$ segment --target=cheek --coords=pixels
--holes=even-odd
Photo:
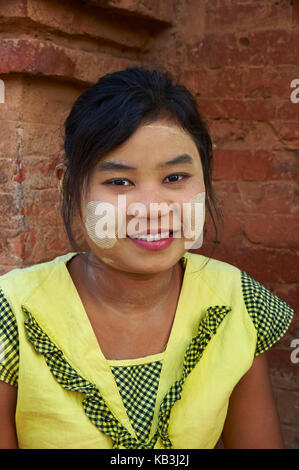
[[[190,213],[188,210],[186,220],[184,217],[184,236],[186,233],[186,238],[190,238],[192,241],[185,242],[185,249],[197,249],[201,247],[203,243],[203,230],[205,218],[205,192],[202,192],[195,195],[190,201]]]
[[[91,201],[86,204],[85,209],[85,217],[84,224],[89,237],[95,244],[104,249],[111,248],[115,245],[116,241],[115,232],[115,208],[113,212],[112,208],[115,206],[107,205],[106,215],[104,210],[105,204],[100,201]],[[107,227],[106,231],[104,228],[105,224]]]
[[[194,227],[196,222],[201,224],[203,225],[205,217],[205,192],[200,192],[193,197],[190,202],[191,204],[191,227]],[[196,220],[196,212],[197,210],[198,218],[200,220]]]

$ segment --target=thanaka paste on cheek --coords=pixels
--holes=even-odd
[[[184,224],[184,237],[189,238],[191,234],[196,239],[190,242],[185,241],[185,249],[196,249],[201,247],[203,243],[203,230],[205,218],[205,190],[195,195],[190,201],[190,213],[188,209],[184,216],[183,220]],[[185,227],[187,227],[187,234],[185,234]]]
[[[126,217],[125,204],[119,208],[118,217],[116,217],[116,207],[112,204],[99,201],[89,201],[86,206],[85,226],[89,237],[96,245],[103,249],[113,248],[117,239],[116,234],[121,237],[126,237]],[[203,238],[203,230],[205,215],[205,192],[197,193],[187,204],[183,203],[183,218],[181,219],[177,211],[181,212],[175,204],[174,230],[183,225],[183,233],[179,232],[174,234],[174,238],[182,237],[186,239],[193,239],[193,241],[185,242],[185,247],[195,249],[202,246]],[[168,209],[167,213],[169,217]]]
[[[87,203],[86,208],[85,225],[88,235],[93,242],[101,248],[105,249],[113,247],[116,242],[115,232],[105,236],[102,229],[103,223],[102,225],[101,218],[105,215],[100,212],[99,211],[99,206],[101,203],[101,201],[91,201]],[[104,219],[109,227],[110,223],[115,224],[114,223],[109,216]]]

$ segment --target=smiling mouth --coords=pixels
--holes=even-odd
[[[130,236],[128,234],[128,238],[135,240],[139,240],[143,241],[152,242],[159,241],[165,239],[172,238],[173,236],[173,231],[165,231],[165,232],[153,234],[146,234]]]

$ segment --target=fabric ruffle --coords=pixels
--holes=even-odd
[[[191,342],[186,350],[184,358],[183,371],[181,379],[175,382],[165,396],[160,406],[158,422],[158,429],[161,440],[165,448],[172,449],[172,444],[169,438],[168,431],[168,427],[171,409],[176,401],[180,400],[184,382],[191,371],[192,371],[199,361],[206,347],[211,339],[216,333],[217,329],[230,310],[231,312],[231,306],[220,306],[216,305],[208,308],[204,317],[199,325],[197,335],[192,338]]]
[[[125,447],[127,449],[153,449],[159,436],[165,448],[173,448],[168,433],[168,426],[171,409],[175,402],[180,400],[184,382],[189,374],[199,361],[206,347],[224,318],[232,308],[228,306],[220,306],[216,305],[208,308],[204,317],[199,325],[197,334],[192,339],[185,353],[182,377],[172,385],[169,391],[164,397],[159,410],[158,423],[156,433],[149,441],[137,440],[130,433],[115,417],[104,400],[98,388],[92,383],[80,375],[68,362],[61,351],[41,328],[31,313],[23,305],[22,308],[27,317],[24,323],[28,338],[37,352],[43,355],[48,366],[58,383],[66,390],[83,393],[87,396],[82,402],[85,413],[94,425],[102,432],[110,437],[113,442],[113,448]]]

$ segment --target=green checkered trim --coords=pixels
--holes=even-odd
[[[294,311],[286,302],[279,298],[268,290],[261,284],[248,275],[245,271],[240,270],[241,274],[241,280],[243,296],[246,307],[249,314],[257,331],[257,340],[255,354],[257,356],[269,349],[286,333],[294,315]]]
[[[1,288],[0,291],[0,380],[17,387],[18,379],[19,346],[17,323],[15,317],[7,300]]]
[[[63,353],[50,339],[43,331],[31,314],[23,305],[22,308],[27,317],[24,323],[29,341],[33,344],[35,350],[39,353],[43,355],[47,364],[58,383],[65,389],[69,391],[83,393],[86,397],[82,402],[83,407],[86,414],[93,424],[101,431],[112,438],[113,442],[113,448],[119,448],[121,445],[129,449],[153,448],[158,437],[157,433],[148,441],[134,438],[129,432],[115,417],[102,397],[99,389],[94,384],[83,377],[75,370],[65,358]]]
[[[156,399],[156,395],[159,383],[159,379],[162,366],[162,361],[156,361],[151,363],[129,366],[115,366],[111,367],[114,377],[129,418],[138,438],[146,440],[150,432]]]
[[[87,397],[81,401],[85,412],[94,425],[113,440],[113,448],[123,447],[129,449],[149,449],[154,447],[159,436],[165,448],[173,448],[168,433],[168,427],[171,408],[176,401],[180,400],[183,385],[187,376],[199,361],[206,347],[224,318],[232,308],[228,306],[220,306],[216,305],[208,308],[198,328],[198,333],[192,340],[184,356],[183,373],[181,379],[175,382],[163,399],[159,410],[157,430],[151,440],[147,440],[143,437],[136,439],[129,432],[115,417],[103,399],[100,391],[95,385],[84,378],[69,364],[62,352],[43,331],[31,314],[23,305],[22,308],[27,317],[24,323],[29,340],[37,352],[44,355],[47,364],[56,379],[66,390],[83,393]],[[135,427],[140,437],[140,426],[135,423]]]
[[[181,379],[175,382],[163,398],[159,411],[157,428],[153,437],[148,440],[162,364],[160,360],[150,364],[143,364],[142,368],[138,366],[130,366],[132,374],[127,374],[129,366],[123,366],[113,367],[113,373],[129,417],[138,437],[134,438],[129,432],[115,417],[101,396],[101,391],[92,383],[80,375],[65,358],[63,353],[40,327],[30,312],[23,306],[21,307],[27,317],[24,323],[28,338],[37,352],[43,355],[48,366],[56,380],[64,389],[82,394],[86,396],[82,401],[84,411],[93,424],[102,432],[112,438],[114,448],[123,447],[129,449],[149,449],[154,447],[159,436],[165,448],[173,448],[168,433],[168,427],[171,409],[175,402],[180,400],[184,382],[188,375],[197,364],[209,342],[216,333],[218,327],[231,309],[231,306],[222,306],[216,305],[208,308],[199,324],[197,335],[193,337],[185,353]],[[6,341],[10,337],[10,343],[11,358],[10,365],[14,364],[14,368],[9,369],[9,373],[17,369],[18,345],[17,325],[7,302],[3,295],[2,302],[2,314],[6,324],[11,326],[1,329]]]
[[[162,361],[154,361],[156,362],[134,366],[113,366],[112,370],[122,398],[128,414],[140,442],[143,442],[143,448],[149,444],[145,442],[149,435],[155,404],[156,396],[162,364]],[[19,350],[18,329],[15,317],[5,296],[0,288],[0,310],[1,314],[0,331],[0,380],[4,381],[17,387],[18,383]],[[45,355],[51,351],[50,344],[53,345],[48,338],[41,331],[31,315],[31,339],[38,339],[38,344],[37,348],[38,352]],[[56,369],[54,375],[60,384],[65,379],[67,374],[77,375],[65,361],[61,370],[57,367],[59,363],[51,361],[49,356],[47,363],[50,367]],[[117,440],[118,430],[118,425],[111,426],[102,424],[104,432]],[[79,380],[74,384],[73,391],[78,391],[86,386],[87,381]],[[91,405],[87,409],[87,413],[93,422],[99,410],[93,412]],[[105,412],[108,417],[106,405],[101,402],[101,412]],[[125,440],[131,442],[131,438]]]
[[[183,371],[181,378],[172,385],[169,391],[165,396],[160,407],[158,425],[159,433],[164,446],[169,449],[173,447],[168,432],[168,427],[171,409],[175,402],[180,400],[184,382],[189,374],[194,368],[200,360],[203,354],[205,349],[212,338],[216,333],[218,328],[226,316],[232,309],[230,306],[223,305],[221,306],[217,305],[208,307],[203,318],[199,324],[197,335],[192,338],[191,342],[186,350],[184,358]]]
[[[160,374],[162,366],[162,361],[154,361],[156,362],[132,366],[114,366],[111,368],[113,373],[129,418],[131,421],[139,440],[145,441],[149,435],[153,416]],[[19,347],[17,323],[15,317],[5,296],[0,288],[0,310],[1,314],[0,331],[0,380],[4,381],[17,387],[18,383]],[[48,350],[47,341],[44,348],[40,343],[40,352],[43,354]]]

